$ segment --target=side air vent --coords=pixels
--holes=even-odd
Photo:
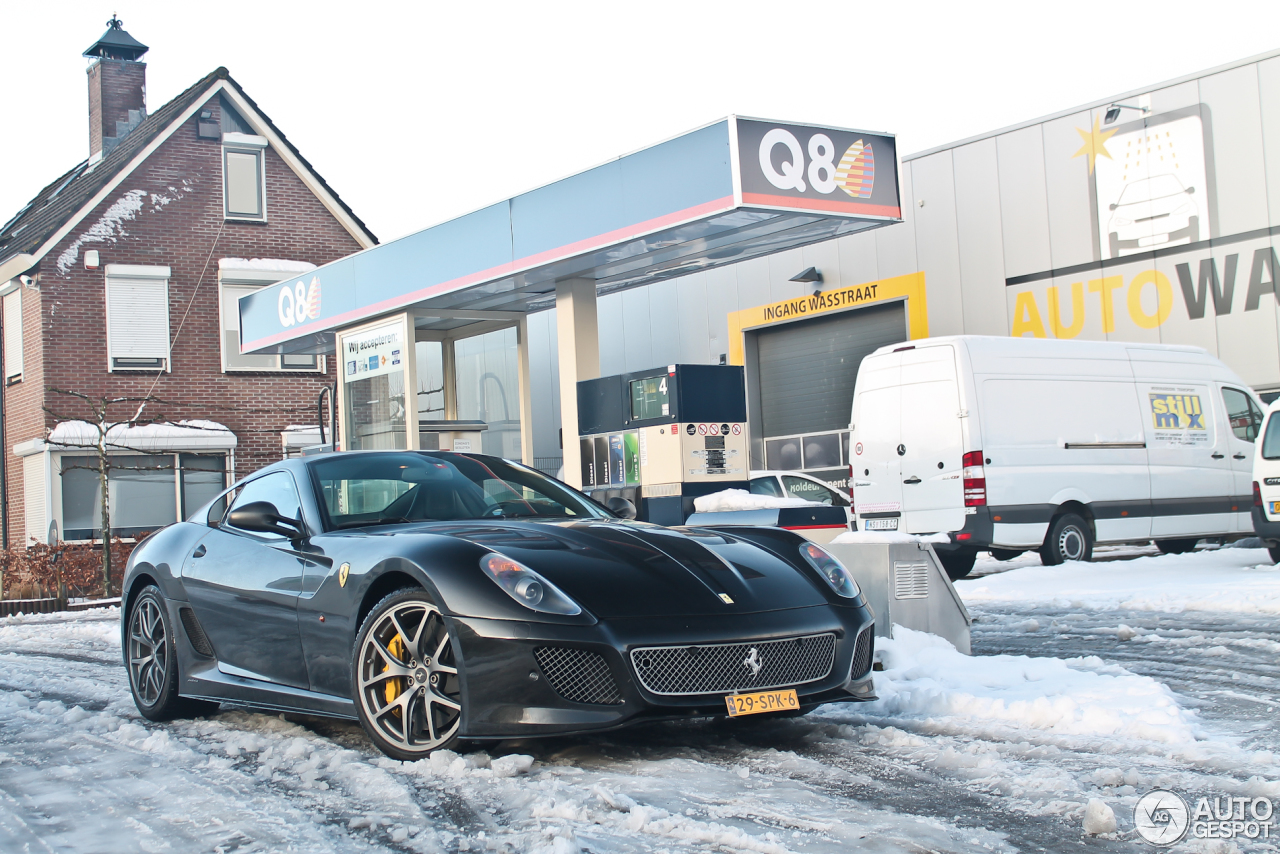
[[[850,675],[853,680],[861,678],[871,669],[874,649],[873,641],[874,627],[869,627],[861,632],[856,640]]]
[[[624,701],[604,657],[596,653],[576,648],[550,647],[540,647],[534,650],[535,659],[550,685],[558,695],[572,702],[603,705],[618,705]]]
[[[189,641],[196,652],[205,657],[214,657],[214,649],[192,609],[184,607],[179,609],[180,617]]]

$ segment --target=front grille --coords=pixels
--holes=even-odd
[[[874,643],[873,639],[874,627],[869,627],[860,633],[856,641],[850,674],[851,679],[860,679],[871,669],[874,650]]]
[[[697,646],[670,646],[637,648],[630,652],[632,663],[640,682],[646,690],[659,695],[692,695],[728,692],[739,690],[762,690],[775,687],[797,685],[822,679],[832,671],[835,647],[835,635],[828,633],[787,639]]]
[[[588,704],[611,705],[621,704],[623,699],[606,661],[600,654],[581,649],[558,647],[540,647],[534,650],[535,659],[551,687],[561,697],[572,702]]]
[[[214,651],[208,638],[191,608],[179,608],[180,617],[187,635],[192,646],[196,652],[203,656],[214,657]]]

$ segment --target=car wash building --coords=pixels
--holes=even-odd
[[[553,472],[574,453],[575,381],[675,364],[736,364],[745,366],[752,469],[804,469],[843,486],[853,385],[861,358],[880,346],[935,335],[982,334],[1189,344],[1207,348],[1262,393],[1280,392],[1280,312],[1276,288],[1280,199],[1280,57],[1277,51],[897,159],[889,136],[735,119],[721,122],[396,242],[361,253],[242,302],[245,350],[318,353],[346,346],[343,389],[372,388],[371,355],[409,366],[405,379],[378,380],[388,391],[345,398],[387,402],[346,404],[348,448],[371,442],[381,422],[399,433],[524,459]],[[417,350],[411,364],[402,344],[369,344],[393,332],[372,322],[395,315]],[[418,407],[401,404],[404,381],[417,391]],[[481,421],[468,436],[442,428]],[[413,419],[443,432],[414,432]]]

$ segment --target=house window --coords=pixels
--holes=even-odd
[[[109,457],[108,480],[112,535],[128,537],[152,531],[186,517],[223,491],[226,478],[226,458],[225,454],[164,453],[160,454],[114,454]],[[101,499],[99,460],[97,455],[62,455],[60,462],[63,537],[67,540],[87,540],[100,537]]]
[[[127,265],[106,265],[106,318],[109,371],[150,370],[170,370],[168,284],[171,268]]]
[[[5,383],[10,384],[21,381],[23,373],[23,340],[21,292],[20,288],[7,294],[3,298],[2,323],[2,333],[4,341],[3,354]]]
[[[223,133],[224,214],[227,219],[262,221],[266,220],[264,161],[267,140],[259,136],[235,133]]]
[[[223,372],[303,371],[322,372],[327,368],[324,358],[313,354],[263,355],[240,354],[239,299],[280,280],[315,268],[302,262],[258,260],[247,262],[242,259],[221,259],[219,263],[221,329]],[[237,269],[236,262],[246,266]],[[264,269],[273,265],[280,269]]]

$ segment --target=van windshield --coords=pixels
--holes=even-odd
[[[1264,459],[1271,460],[1280,459],[1280,417],[1280,413],[1273,413],[1269,417],[1264,435],[1262,447],[1262,455]]]

